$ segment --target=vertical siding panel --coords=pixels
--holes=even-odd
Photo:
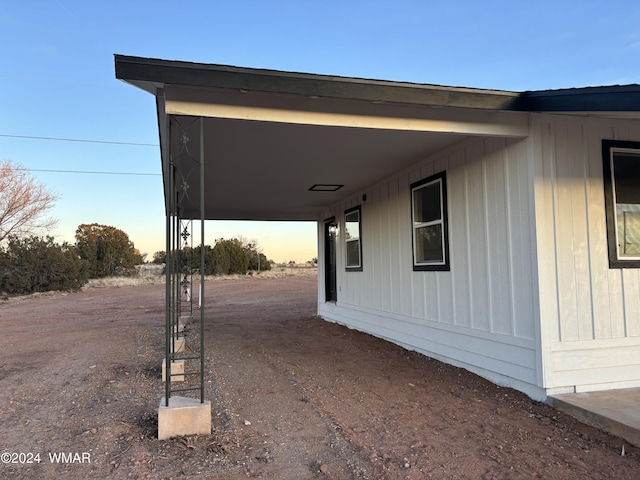
[[[625,281],[625,289],[630,286],[626,297],[625,306],[625,332],[627,337],[640,337],[640,271],[636,270],[632,271],[628,270],[627,273],[630,276],[634,276],[633,280]]]
[[[402,286],[400,282],[400,268],[399,261],[401,261],[398,242],[398,234],[399,222],[397,217],[399,200],[398,195],[398,180],[396,177],[389,185],[389,204],[388,221],[389,227],[387,231],[389,246],[387,255],[389,267],[389,288],[391,292],[390,305],[390,311],[395,313],[400,311],[400,290]]]
[[[381,260],[380,256],[382,251],[381,240],[382,222],[381,209],[380,188],[376,187],[370,193],[368,203],[368,227],[363,225],[368,233],[366,243],[366,249],[367,255],[363,254],[364,268],[364,272],[370,283],[369,296],[369,302],[366,304],[377,310],[381,310],[382,286],[382,279]],[[365,239],[363,239],[363,247],[365,247]]]
[[[526,142],[521,141],[507,151],[506,164],[506,181],[509,186],[508,192],[509,242],[511,247],[510,262],[510,277],[512,324],[513,334],[518,337],[533,339],[535,335],[534,322],[534,291],[531,285],[534,277],[531,262],[531,233],[530,226],[531,218],[530,214],[531,204],[529,200],[529,188],[528,159]]]
[[[391,290],[394,287],[390,281],[391,277],[391,252],[389,239],[390,221],[390,216],[389,212],[392,200],[389,193],[389,184],[385,184],[380,187],[380,214],[381,218],[379,235],[381,240],[380,244],[381,248],[379,261],[380,265],[381,278],[381,309],[384,311],[391,311]]]
[[[572,217],[573,211],[571,190],[567,184],[571,178],[571,171],[569,159],[571,154],[568,143],[568,130],[566,125],[556,125],[555,132],[555,165],[554,185],[557,201],[554,216],[557,235],[556,240],[558,288],[561,340],[579,340],[578,316],[576,290],[575,265],[573,251],[574,235]]]
[[[431,321],[440,321],[438,314],[438,295],[437,276],[437,272],[416,272],[423,277],[425,288],[425,306],[426,318]]]
[[[480,141],[467,147],[468,193],[468,200],[467,205],[469,213],[470,249],[470,279],[472,307],[471,327],[486,330],[490,330],[489,319],[489,270],[487,260],[487,237],[485,217],[484,165],[482,161],[483,151],[483,145]]]
[[[509,265],[510,249],[507,242],[508,232],[507,197],[505,193],[507,189],[505,174],[505,141],[500,139],[489,139],[485,140],[487,155],[485,159],[486,167],[486,180],[487,230],[488,259],[490,266],[490,283],[491,305],[490,317],[491,331],[507,334],[512,334],[511,324],[510,299],[509,287],[510,283],[509,274]]]
[[[608,272],[609,297],[610,313],[610,325],[608,325],[611,337],[617,337],[624,336],[625,315],[624,298],[623,269],[609,269]]]
[[[459,284],[464,283],[464,292],[466,296],[464,301],[467,307],[467,314],[464,318],[460,316],[458,319],[457,325],[471,328],[473,324],[473,314],[474,310],[473,306],[472,289],[473,284],[472,271],[471,215],[470,185],[471,181],[467,165],[469,164],[467,148],[463,152],[463,156],[465,164],[463,174],[463,182],[464,196],[461,200],[463,202],[465,224],[461,240],[464,244],[466,262],[464,268],[465,278],[459,278]]]
[[[549,123],[536,117],[540,138],[536,139],[533,146],[535,167],[535,197],[538,268],[538,282],[540,294],[540,310],[541,332],[544,350],[550,349],[548,342],[558,341],[560,337],[560,312],[558,294],[557,254],[556,243],[556,226],[555,215],[556,209],[555,186],[555,155],[553,149],[553,137]]]
[[[611,138],[611,129],[600,129],[591,127],[586,134],[587,150],[588,179],[586,184],[588,205],[587,209],[588,221],[590,273],[591,281],[591,299],[593,314],[593,330],[595,339],[604,339],[612,337],[612,326],[610,297],[611,293],[608,278],[608,258],[606,224],[606,215],[604,207],[603,166],[603,160],[601,152],[601,139],[606,138]]]
[[[470,309],[469,304],[469,283],[467,237],[468,239],[468,220],[466,212],[465,167],[464,151],[459,150],[450,154],[447,178],[449,221],[449,241],[451,270],[449,275],[450,287],[450,318],[447,323],[463,326],[469,326]]]
[[[640,331],[639,327],[640,323],[640,271],[637,269],[623,269],[624,307],[624,328],[619,332],[619,336],[636,336],[640,335]]]
[[[581,341],[593,339],[593,312],[591,306],[591,281],[589,267],[589,251],[586,186],[586,181],[588,174],[584,135],[584,131],[581,123],[570,121],[568,131],[568,156],[567,160],[570,165],[568,184],[571,196],[571,218],[573,234],[573,255],[575,272],[574,276],[575,282],[578,337]]]

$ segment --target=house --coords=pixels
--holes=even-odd
[[[540,401],[552,394],[640,386],[640,85],[599,87],[547,91],[511,92],[337,77],[115,55],[116,77],[151,93],[156,98],[167,215],[187,219],[219,219],[316,221],[318,226],[318,314],[325,319],[364,331],[424,354],[467,369],[501,385],[513,387]]]

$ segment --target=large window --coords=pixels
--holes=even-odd
[[[413,244],[413,271],[449,270],[448,234],[446,192],[446,175],[444,171],[411,185]]]
[[[603,145],[603,172],[609,257],[610,268],[640,268],[640,143],[604,140]]]
[[[359,206],[345,211],[345,229],[346,257],[346,270],[351,271],[362,271],[362,255],[361,232],[361,208]]]

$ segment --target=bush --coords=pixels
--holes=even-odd
[[[249,259],[240,241],[236,239],[226,240],[222,238],[218,240],[213,248],[213,255],[214,273],[218,275],[231,274],[246,274],[249,266]]]
[[[89,263],[80,258],[75,248],[67,243],[59,245],[54,242],[52,237],[41,238],[33,236],[22,239],[15,237],[10,237],[6,248],[0,249],[0,290],[14,294],[24,294],[56,290],[77,290],[87,283],[89,276]]]
[[[152,263],[157,264],[162,264],[166,263],[166,252],[164,251],[158,251],[153,254],[153,258]]]
[[[141,263],[143,259],[125,232],[112,226],[95,224],[81,224],[76,231],[76,246],[79,256],[89,262],[90,278],[101,278],[109,276],[134,276],[138,273],[135,267]]]
[[[248,253],[249,257],[249,270],[261,272],[259,271],[266,271],[271,270],[271,263],[263,253],[252,252]]]

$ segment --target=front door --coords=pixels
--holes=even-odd
[[[325,221],[324,226],[325,282],[325,302],[337,302],[336,256],[336,248],[337,226],[335,218],[332,218]]]

